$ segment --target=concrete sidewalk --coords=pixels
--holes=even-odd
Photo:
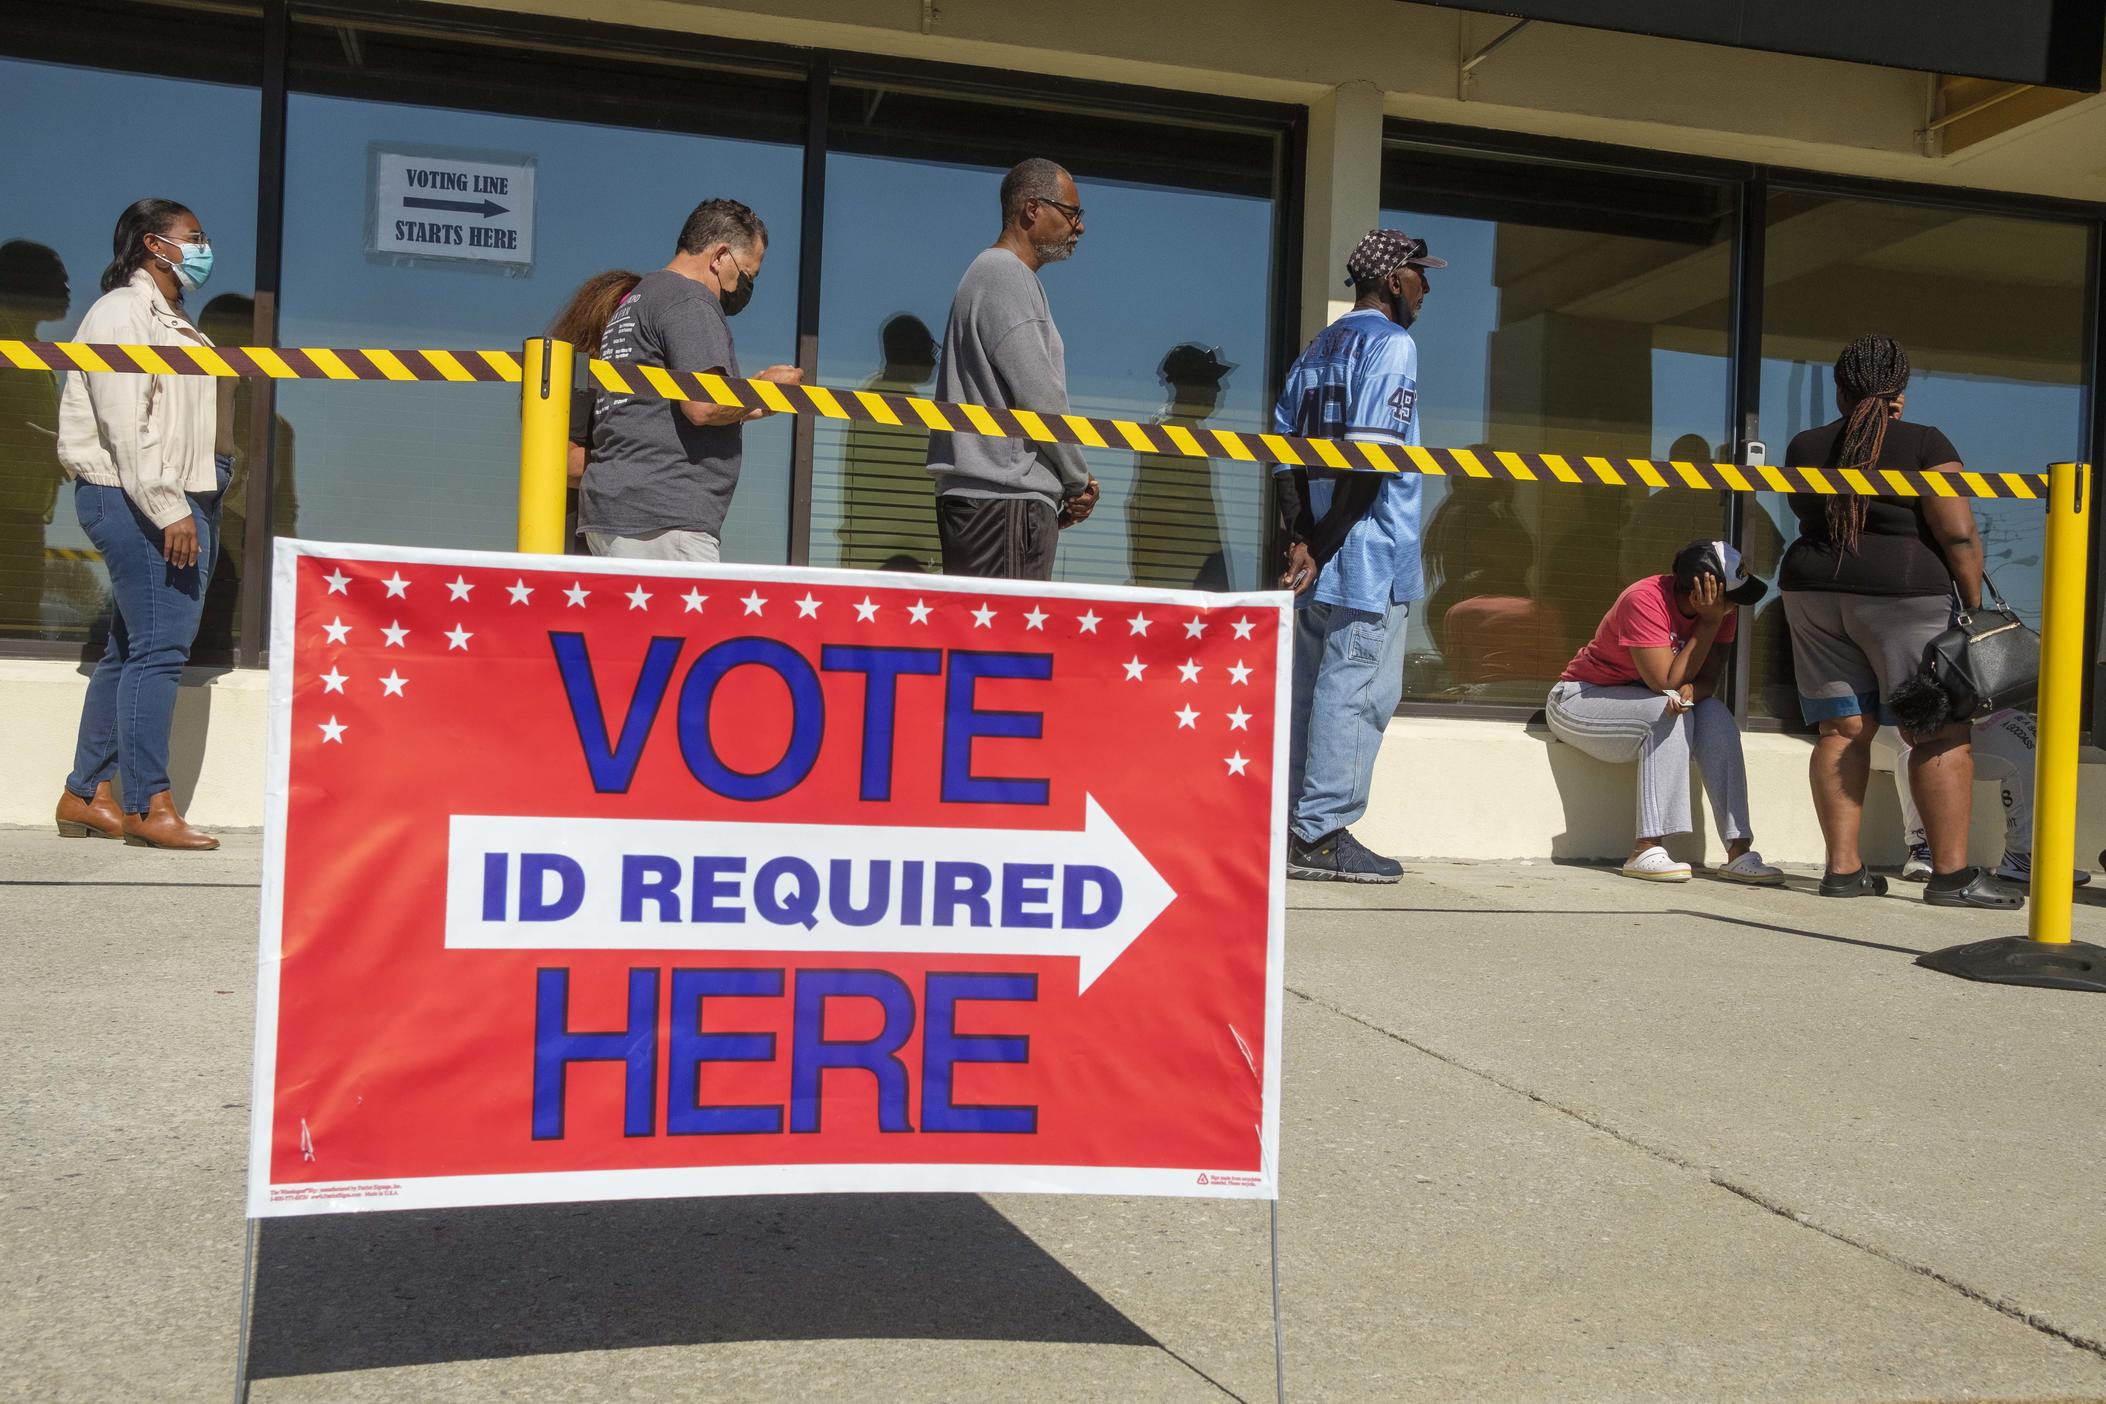
[[[2010,917],[1930,910],[1906,895],[1846,903],[1704,882],[1656,888],[1588,867],[1421,865],[1397,888],[1291,887],[1280,1235],[1290,1393],[1297,1398],[1441,1400],[2106,1400],[2106,998],[1966,984],[1912,966],[1917,951],[2018,929]],[[718,1399],[1270,1399],[1267,1218],[1263,1205],[1029,1197],[875,1196],[627,1203],[272,1221],[261,1230],[252,1348],[255,1400]],[[226,1399],[236,1348],[259,840],[245,835],[203,858],[160,854],[0,830],[0,1027],[9,1033],[0,1136],[0,1396],[41,1399]],[[2106,941],[2106,913],[2084,905],[2078,935]]]

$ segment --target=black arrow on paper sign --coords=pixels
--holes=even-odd
[[[485,219],[509,212],[507,208],[488,200],[473,202],[406,196],[402,202],[405,208],[416,208],[481,214]]]

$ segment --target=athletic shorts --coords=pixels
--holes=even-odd
[[[1056,505],[1042,497],[974,497],[955,494],[938,495],[936,507],[944,573],[948,575],[1044,581],[1052,580],[1059,530]]]
[[[1791,634],[1796,685],[1803,717],[1811,724],[1838,717],[1874,714],[1882,724],[1893,725],[1896,720],[1888,704],[1894,689],[1919,669],[1926,644],[1950,626],[1953,605],[1949,596],[1878,596],[1818,591],[1786,591],[1781,595]]]

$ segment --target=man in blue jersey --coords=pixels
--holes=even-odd
[[[1296,878],[1387,883],[1400,879],[1402,864],[1368,851],[1348,830],[1367,808],[1375,757],[1402,690],[1405,628],[1411,602],[1424,595],[1420,554],[1420,478],[1413,474],[1336,473],[1282,467],[1275,477],[1289,559],[1281,584],[1298,595],[1290,747],[1288,873]],[[1346,265],[1356,304],[1314,340],[1292,366],[1274,412],[1276,432],[1366,441],[1396,448],[1420,443],[1416,344],[1408,332],[1428,293],[1428,270],[1447,267],[1418,238],[1379,228],[1360,240]]]

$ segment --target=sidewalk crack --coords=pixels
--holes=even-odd
[[[1441,1063],[1531,1101],[1654,1158],[1704,1177],[1709,1183],[1789,1222],[1937,1283],[1974,1302],[2067,1345],[2106,1360],[2106,1341],[2061,1326],[2041,1315],[1972,1286],[1927,1265],[1910,1260],[1880,1246],[1816,1222],[1803,1213],[1667,1148],[1646,1142],[1588,1112],[1551,1099],[1528,1088],[1427,1045],[1290,985],[1285,987],[1288,994]]]

